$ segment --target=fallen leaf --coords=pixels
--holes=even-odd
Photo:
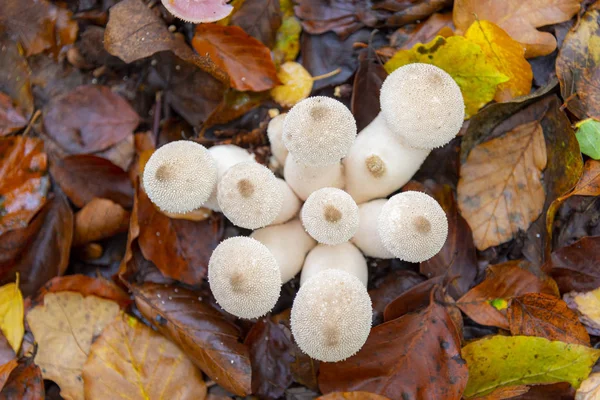
[[[18,363],[16,359],[13,359],[9,361],[0,365],[0,397],[2,394],[2,390],[8,380],[10,375],[13,370],[17,367]]]
[[[106,159],[92,155],[76,155],[66,157],[51,163],[50,168],[51,174],[71,201],[78,207],[83,207],[95,198],[103,198],[111,200],[126,208],[132,207],[133,201],[133,187],[126,172]]]
[[[388,75],[383,66],[376,58],[372,49],[365,49],[359,53],[359,62],[358,69],[354,78],[351,102],[351,110],[356,120],[357,128],[358,132],[365,128],[380,112],[380,103],[379,99],[380,89],[385,79]]]
[[[146,318],[163,334],[181,347],[188,357],[206,374],[219,385],[230,392],[239,396],[245,396],[251,392],[251,367],[248,347],[238,341],[241,332],[218,311],[204,302],[192,291],[185,289],[150,283],[139,286],[133,286],[132,289],[137,307]]]
[[[428,43],[415,45],[411,50],[399,50],[384,66],[386,71],[390,73],[402,66],[412,63],[423,63],[432,64],[442,69],[452,76],[460,88],[464,98],[466,118],[473,116],[482,107],[494,98],[499,84],[509,81],[509,77],[498,68],[497,62],[486,54],[479,45],[461,36],[454,36],[447,38],[439,36]]]
[[[196,31],[191,44],[200,55],[208,55],[215,64],[229,75],[232,87],[238,90],[264,91],[272,88],[280,83],[277,77],[277,72],[272,60],[269,49],[263,44],[250,36],[237,26],[222,26],[215,24],[196,25]]]
[[[397,49],[409,49],[418,44],[429,42],[437,36],[441,36],[446,37],[453,36],[453,32],[454,27],[451,13],[434,13],[424,21],[417,24],[416,26],[410,25],[402,27],[395,31],[390,38],[390,46],[389,50],[391,54],[388,53],[388,49],[381,48],[376,51],[380,54],[385,50],[387,56],[391,58]],[[445,34],[449,30],[452,34]]]
[[[593,237],[585,237],[578,241],[568,246],[559,249],[553,252],[549,260],[544,266],[544,270],[548,272],[556,281],[562,294],[572,291],[584,292],[593,290],[600,287],[600,270],[597,258],[600,253],[600,236]]]
[[[516,386],[510,386],[497,388],[489,394],[482,396],[476,398],[476,400],[501,400],[514,398],[528,392],[530,387],[523,385]]]
[[[576,136],[582,153],[596,160],[600,159],[600,122],[590,118],[585,120],[581,121],[576,124],[577,129]]]
[[[113,92],[108,87],[96,85],[83,85],[65,94],[52,99],[45,109],[44,114],[44,126],[46,133],[66,151],[72,154],[78,154],[102,151],[121,141],[133,133],[139,122],[139,117],[126,100]]]
[[[570,308],[577,311],[579,319],[588,329],[591,334],[598,336],[600,333],[600,288],[587,292],[569,292],[564,295],[564,299]]]
[[[426,307],[430,304],[431,292],[435,287],[443,282],[443,277],[439,276],[438,277],[427,280],[417,284],[404,292],[388,303],[383,312],[384,322],[388,322],[399,318],[409,313],[417,312]]]
[[[106,199],[94,198],[75,214],[75,232],[73,242],[74,245],[80,245],[101,240],[122,232],[127,232],[130,214],[119,205],[110,200]]]
[[[245,0],[239,9],[233,15],[231,19],[231,24],[240,27],[248,34],[261,42],[271,49],[275,43],[277,32],[282,23],[282,19],[279,0]]]
[[[115,399],[140,400],[164,398],[166,392],[169,398],[203,400],[206,396],[207,389],[200,373],[181,349],[164,337],[130,316],[122,313],[111,323],[106,326],[100,336],[91,346],[88,358],[83,367],[83,382],[86,399],[94,400]]]
[[[522,45],[514,40],[501,28],[492,22],[483,20],[475,20],[466,32],[464,37],[472,42],[478,44],[498,70],[508,77],[508,81],[500,84],[495,95],[494,100],[501,102],[505,102],[517,97],[529,94],[531,88],[533,76],[532,68],[524,57],[525,49]]]
[[[67,400],[75,400],[84,399],[84,387],[81,374],[83,366],[87,359],[93,338],[99,335],[107,324],[111,323],[118,314],[120,309],[117,303],[94,296],[83,297],[80,293],[66,291],[46,294],[44,298],[44,305],[37,306],[28,312],[26,319],[38,345],[35,362],[42,370],[42,376],[57,383],[61,389],[61,396]]]
[[[31,84],[31,70],[27,61],[17,43],[8,36],[7,32],[0,32],[0,91],[9,96],[14,102],[20,112],[26,119],[30,118],[33,113],[34,107],[34,102]]]
[[[0,365],[6,364],[12,360],[16,359],[16,354],[5,336],[1,331],[0,333]],[[2,386],[0,383],[0,387]]]
[[[467,383],[467,368],[460,354],[460,336],[449,314],[444,307],[432,300],[431,304],[419,313],[409,314],[373,328],[363,348],[355,355],[344,361],[333,363],[323,363],[320,368],[319,385],[322,393],[353,391],[364,391],[382,395],[394,399],[410,398],[421,399],[459,400]]]
[[[50,183],[47,173],[47,155],[43,152],[44,144],[40,139],[21,136],[0,138],[0,234],[18,228],[26,227],[34,216],[45,205]]]
[[[19,110],[13,105],[12,99],[0,91],[0,136],[4,136],[16,132],[22,128],[27,124],[27,121]]]
[[[600,373],[596,372],[589,375],[589,377],[582,382],[581,385],[577,391],[575,396],[575,400],[597,400],[600,396]]]
[[[283,62],[296,60],[300,49],[300,34],[302,30],[301,24],[293,13],[286,15],[285,13],[280,27],[278,28],[276,36],[276,41],[272,49],[273,59],[277,65],[282,64]]]
[[[336,392],[321,396],[316,399],[318,400],[390,400],[386,397],[371,393],[358,391],[353,392]]]
[[[457,189],[459,206],[461,213],[473,231],[473,236],[476,247],[480,250],[503,243],[511,239],[520,230],[526,230],[532,222],[538,218],[544,206],[545,195],[541,180],[542,171],[546,168],[547,157],[546,148],[542,127],[539,122],[535,121],[518,126],[501,137],[490,140],[473,148],[460,169],[460,178]]]
[[[260,92],[240,91],[231,89],[226,92],[224,97],[216,109],[211,113],[203,124],[203,129],[219,124],[224,124],[242,116],[260,105],[269,99],[269,91]],[[235,143],[227,143],[230,144],[237,144]]]
[[[402,26],[414,22],[420,21],[441,10],[452,6],[452,0],[434,0],[416,1],[412,0],[408,1],[385,0],[380,2],[376,2],[373,7],[375,9],[387,10],[393,12],[393,15],[387,17],[385,23],[390,26]]]
[[[453,9],[453,18],[459,34],[467,30],[475,20],[486,20],[495,23],[508,33],[512,38],[525,46],[527,58],[535,57],[549,54],[556,49],[556,40],[552,34],[536,30],[536,28],[569,20],[580,10],[580,0],[507,0],[500,2],[493,0],[456,0]]]
[[[413,287],[426,280],[423,276],[415,272],[407,270],[395,270],[386,275],[384,279],[380,283],[376,284],[376,288],[369,291],[369,296],[371,297],[373,312],[373,327],[383,322],[383,314],[386,306],[405,292],[409,290]]]
[[[23,297],[18,287],[19,282],[17,277],[17,282],[4,285],[0,289],[0,329],[3,335],[11,346],[15,353],[19,352],[24,333],[24,310]]]
[[[532,336],[543,337],[550,340],[589,346],[590,338],[584,326],[580,323],[577,315],[567,305],[562,299],[540,293],[530,293],[512,299],[507,313],[511,335],[516,336]]]
[[[508,330],[509,324],[506,315],[506,310],[499,310],[494,306],[495,302],[502,301],[507,302],[512,298],[528,293],[542,293],[552,295],[558,295],[556,284],[549,278],[541,278],[526,269],[528,266],[526,262],[514,261],[491,266],[487,270],[487,275],[484,281],[473,288],[457,301],[457,306],[468,316],[476,322],[483,325],[494,326]]]
[[[528,384],[545,384],[561,382],[568,382],[576,389],[589,374],[593,365],[600,356],[600,350],[574,344],[569,344],[538,337],[524,336],[507,337],[503,336],[494,336],[475,341],[463,347],[462,354],[469,368],[469,380],[464,393],[465,398],[471,398],[485,395],[500,387]]]
[[[373,27],[377,22],[377,13],[371,10],[371,5],[370,1],[358,0],[334,0],[326,2],[311,0],[300,0],[295,2],[294,10],[297,17],[301,19],[304,30],[311,34],[317,35],[322,34],[328,31],[333,31],[343,39],[347,38],[351,34],[365,26]]]
[[[294,62],[286,62],[280,66],[277,76],[282,84],[271,89],[270,94],[277,103],[283,107],[290,108],[302,100],[306,99],[311,93],[313,85],[313,78],[301,64]]]
[[[0,400],[11,400],[15,399],[24,400],[43,400],[46,398],[42,374],[39,367],[28,358],[24,361],[20,362],[16,368],[12,370],[9,377],[0,393]]]

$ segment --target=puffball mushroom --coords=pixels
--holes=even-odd
[[[277,177],[277,182],[283,195],[282,205],[278,214],[274,221],[270,224],[281,224],[288,221],[297,215],[300,209],[302,204],[300,200],[286,182],[286,181]]]
[[[174,16],[187,22],[196,23],[215,22],[228,16],[233,11],[233,7],[224,0],[167,0],[162,0],[163,6]]]
[[[438,253],[445,243],[448,232],[448,224],[445,212],[436,200],[424,193],[413,191],[406,191],[398,194],[390,198],[382,208],[378,218],[378,231],[384,247],[396,257],[402,260],[410,262],[421,262],[429,259]]]
[[[297,162],[292,155],[288,155],[285,165],[284,172],[284,177],[286,181],[300,199],[304,201],[315,191],[322,188],[327,187],[343,188],[345,184],[343,169],[341,162],[325,166],[319,166],[307,165]]]
[[[369,257],[384,259],[389,259],[394,258],[393,254],[385,248],[379,234],[378,225],[378,220],[380,213],[388,199],[377,199],[358,205],[359,211],[359,226],[354,236],[351,240],[353,244],[359,248],[363,254]]]
[[[217,170],[215,162],[205,147],[195,142],[186,140],[181,140],[168,143],[156,150],[145,165],[142,179],[144,188],[151,201],[160,209],[166,212],[177,213],[187,213],[200,207],[206,202],[214,188],[217,178]]]
[[[380,93],[381,112],[390,130],[410,147],[429,150],[444,145],[454,138],[462,126],[465,114],[464,109],[464,101],[459,87],[452,77],[443,70],[433,65],[420,63],[412,63],[397,69],[388,76],[383,83]]]
[[[371,300],[364,285],[357,277],[344,271],[333,269],[328,269],[314,276],[302,285],[295,298],[291,312],[291,330],[296,341],[302,351],[318,361],[333,362],[341,361],[353,355],[360,350],[366,341],[371,328],[372,310]]]
[[[267,135],[269,139],[271,146],[271,151],[277,162],[284,167],[286,159],[288,155],[288,151],[283,142],[283,124],[286,117],[287,113],[283,113],[274,117],[269,123],[267,127]]]
[[[298,103],[288,112],[283,125],[283,142],[291,155],[299,162],[305,164],[319,166],[334,164],[338,163],[347,154],[355,139],[357,131],[355,119],[349,109],[342,103],[332,98],[321,96],[313,96]]]
[[[350,195],[344,191],[336,188],[322,188],[312,193],[305,202],[301,211],[301,220],[307,232],[320,243],[331,245],[339,244],[347,241],[353,236],[357,229],[359,224],[358,207]]]
[[[281,283],[280,271],[276,260],[274,256],[265,245],[252,238],[239,236],[227,239],[220,243],[213,252],[210,258],[208,268],[208,279],[211,290],[218,304],[226,311],[240,318],[255,318],[265,315],[274,307],[280,295]]]
[[[275,257],[280,270],[282,284],[292,279],[302,268],[306,255],[317,243],[312,237],[306,233],[299,219],[295,219],[291,221],[283,224],[269,226],[256,230],[250,236],[265,245]]]
[[[270,224],[276,219],[282,207],[283,199],[282,187],[273,173],[266,167],[255,162],[243,162],[235,165],[228,170],[219,182],[217,196],[219,206],[226,217],[235,225],[248,229],[257,229]]]
[[[328,269],[335,269],[347,272],[357,277],[366,288],[368,283],[368,269],[366,260],[358,248],[348,242],[333,246],[319,244],[310,251],[306,257],[302,270],[300,284],[303,285],[311,278],[321,272]]]

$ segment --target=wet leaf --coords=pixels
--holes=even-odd
[[[13,359],[9,361],[0,365],[0,397],[2,394],[2,390],[8,379],[12,371],[17,367],[18,363],[16,359]]]
[[[19,363],[17,367],[13,369],[4,387],[0,393],[0,400],[11,400],[15,399],[24,400],[45,400],[45,395],[44,384],[40,368],[30,360],[26,359],[25,361]]]
[[[459,33],[466,31],[476,19],[491,21],[508,33],[512,38],[525,46],[527,58],[549,54],[556,49],[556,40],[552,34],[536,30],[536,28],[569,20],[580,10],[580,0],[506,0],[502,2],[497,2],[493,0],[456,0],[453,9],[453,19]]]
[[[392,57],[396,49],[410,49],[417,44],[429,42],[437,36],[447,37],[452,36],[454,27],[451,13],[434,13],[426,20],[417,24],[416,26],[410,25],[402,27],[395,31],[390,39],[390,43],[395,49],[389,49],[393,52],[388,56]],[[378,49],[379,53],[384,49]]]
[[[107,86],[83,85],[65,94],[51,100],[44,112],[44,126],[47,134],[65,150],[71,154],[77,154],[95,152],[105,150],[131,135],[139,122],[139,117],[126,100],[114,93]]]
[[[0,234],[18,228],[26,227],[33,217],[45,204],[50,183],[47,174],[47,157],[44,151],[44,144],[40,139],[21,136],[0,138]]]
[[[39,293],[34,300],[35,305],[42,303],[46,294],[65,291],[78,292],[85,296],[91,295],[116,302],[124,309],[131,301],[130,296],[112,282],[100,277],[94,278],[78,274],[54,278],[49,281],[41,288]]]
[[[301,19],[304,30],[309,33],[317,35],[322,34],[328,31],[332,31],[344,39],[354,32],[365,26],[373,27],[377,22],[377,13],[371,10],[371,2],[363,0],[335,0],[324,2],[316,0],[300,0],[295,2],[294,10],[297,17]]]
[[[600,122],[593,119],[587,119],[577,123],[577,127],[576,136],[582,153],[596,160],[600,159]]]
[[[378,61],[370,49],[366,49],[359,53],[359,65],[354,79],[351,103],[351,110],[356,120],[357,128],[359,132],[364,128],[377,116],[380,111],[380,105],[379,96],[381,86],[388,74],[383,67]]]
[[[83,377],[85,398],[92,400],[116,399],[139,400],[164,398],[166,392],[170,398],[203,400],[206,396],[206,386],[202,378],[202,374],[179,348],[163,336],[126,314],[121,314],[105,328],[100,336],[91,346],[88,359],[83,367]]]
[[[18,281],[14,283],[10,283],[0,287],[0,329],[3,335],[11,346],[15,353],[19,352],[24,333],[24,312],[23,297],[19,289]]]
[[[313,78],[301,64],[294,62],[287,62],[281,65],[277,75],[282,84],[271,89],[270,93],[274,100],[283,107],[290,108],[302,100],[306,99],[311,93],[313,85]]]
[[[280,10],[280,4],[279,0],[245,0],[239,9],[233,15],[231,19],[231,24],[238,26],[243,29],[246,33],[255,38],[271,49],[275,43],[277,32],[282,23],[282,18]]]
[[[600,287],[600,265],[597,258],[600,254],[600,236],[594,237],[585,237],[571,245],[559,249],[553,252],[549,260],[544,266],[544,270],[548,272],[556,281],[561,292],[562,293],[573,291],[583,292],[593,290]]]
[[[27,121],[22,114],[13,104],[12,99],[0,91],[0,136],[8,135],[17,131],[24,127],[27,123]]]
[[[95,198],[85,205],[80,211],[75,214],[75,224],[74,245],[79,245],[104,239],[119,233],[127,231],[130,214],[119,205],[107,199]]]
[[[472,116],[482,107],[494,98],[499,84],[507,82],[510,78],[498,68],[496,61],[486,55],[480,46],[464,37],[454,36],[447,38],[439,36],[429,43],[416,45],[410,50],[399,50],[384,66],[388,74],[402,66],[415,62],[432,64],[444,70],[452,76],[461,89],[465,103],[466,118]]]
[[[216,310],[205,302],[195,293],[186,289],[169,287],[164,285],[147,283],[132,288],[137,306],[144,316],[156,326],[160,332],[180,346],[187,355],[195,364],[215,382],[233,394],[244,396],[251,392],[251,369],[249,351],[247,346],[239,342],[240,330]]]
[[[512,239],[519,230],[526,230],[532,222],[536,220],[542,211],[545,201],[545,195],[541,180],[542,171],[545,169],[547,160],[546,145],[541,124],[536,121],[517,126],[517,127],[498,138],[490,140],[473,148],[461,168],[457,190],[459,207],[463,216],[471,227],[475,244],[480,251]]]
[[[386,18],[386,24],[392,26],[401,26],[413,22],[417,22],[426,18],[436,12],[452,6],[452,0],[443,0],[405,1],[399,2],[395,0],[385,0],[382,2],[377,2],[374,6],[375,9],[389,10],[394,13]]]
[[[318,400],[388,400],[388,398],[386,397],[371,393],[365,392],[356,391],[354,392],[336,392],[321,396],[316,399]]]
[[[373,313],[373,325],[379,325],[383,320],[383,314],[387,305],[413,287],[421,283],[425,280],[420,274],[406,270],[398,270],[388,273],[381,283],[377,284],[376,288],[369,291],[372,303]]]
[[[6,32],[0,32],[0,91],[9,96],[14,102],[20,112],[27,119],[33,114],[34,106],[34,102],[31,84],[31,71],[27,61],[17,43],[12,40]]]
[[[462,354],[466,361],[469,368],[469,381],[464,394],[466,398],[471,398],[485,395],[500,387],[527,384],[544,384],[560,382],[568,382],[576,388],[587,378],[593,365],[600,356],[600,350],[593,349],[585,346],[560,342],[537,337],[523,336],[508,337],[502,336],[494,336],[473,342],[463,347]]]
[[[192,41],[193,48],[201,55],[208,55],[217,66],[227,72],[230,78],[232,87],[238,90],[264,91],[272,88],[280,83],[277,77],[277,72],[272,60],[269,49],[263,44],[245,33],[241,28],[234,26],[225,27],[215,24],[203,24],[197,26],[195,35]]]
[[[443,282],[443,277],[439,276],[415,285],[398,296],[394,299],[385,307],[383,315],[384,317],[384,322],[392,321],[409,313],[416,312],[428,306],[430,302],[431,294],[432,290]]]
[[[84,387],[81,375],[84,364],[87,360],[93,338],[99,335],[107,324],[112,322],[119,312],[119,307],[117,303],[94,296],[83,297],[80,293],[66,291],[46,294],[44,298],[44,305],[37,306],[27,313],[27,322],[39,346],[34,361],[41,368],[44,379],[52,380],[61,387],[61,396],[66,399],[76,400],[84,398]]]

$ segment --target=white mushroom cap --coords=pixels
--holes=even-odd
[[[143,173],[143,186],[151,201],[161,210],[173,213],[185,213],[201,207],[209,197],[216,183],[217,175],[215,162],[205,147],[192,141],[183,140],[167,143],[154,152],[146,164]]]
[[[286,181],[277,177],[277,182],[283,195],[282,205],[280,210],[276,218],[271,224],[281,224],[288,221],[296,216],[300,210],[302,203],[300,200],[286,182]]]
[[[301,211],[301,219],[304,226],[308,233],[320,243],[331,245],[339,244],[347,241],[353,236],[357,229],[359,224],[358,207],[350,195],[341,189],[333,188],[324,188],[316,191],[311,194],[304,204]]]
[[[293,156],[289,155],[286,160],[284,171],[284,177],[286,181],[300,199],[304,201],[315,191],[322,188],[327,187],[343,188],[345,184],[342,164],[340,163],[324,166],[310,166],[296,162]]]
[[[218,204],[217,197],[218,183],[222,177],[227,171],[232,166],[242,162],[255,161],[255,156],[247,150],[235,145],[218,145],[210,148],[208,150],[215,161],[217,166],[217,183],[210,197],[204,205],[204,207],[208,208],[214,211],[220,212],[221,210]]]
[[[366,260],[358,248],[348,242],[333,246],[325,245],[320,244],[313,248],[307,255],[302,268],[301,279],[300,284],[303,285],[314,276],[323,271],[329,269],[335,269],[347,272],[355,276],[367,287],[368,281],[368,269]]]
[[[272,253],[277,261],[280,270],[282,283],[285,283],[292,279],[302,268],[307,253],[317,244],[315,240],[306,233],[301,223],[297,218],[284,224],[270,226],[256,230],[250,236],[264,244]]]
[[[304,353],[317,360],[328,362],[334,362],[341,361],[353,355],[360,350],[366,341],[370,332],[372,316],[372,303],[365,286],[353,275],[343,271],[334,269],[329,269],[319,273],[302,285],[295,298],[291,312],[291,329],[296,342]]]
[[[281,279],[279,269],[275,258],[268,248],[256,240],[248,237],[232,237],[220,243],[211,255],[208,268],[208,278],[211,290],[218,304],[226,311],[240,318],[256,318],[266,314],[274,307],[279,297],[281,286]]]
[[[378,219],[382,209],[388,199],[377,199],[358,205],[359,211],[359,226],[352,240],[352,241],[366,256],[375,258],[388,259],[394,258],[393,254],[385,248],[380,237],[378,227]]]
[[[418,63],[413,63],[399,68],[390,74],[383,83],[380,94],[381,110],[389,128],[409,146],[424,149],[431,149],[445,145],[459,132],[464,120],[464,101],[459,87],[452,77],[443,70],[433,65]]]
[[[283,124],[286,117],[287,113],[283,113],[274,117],[269,123],[267,129],[267,133],[271,146],[271,150],[275,158],[281,166],[285,165],[285,162],[288,155],[288,151],[283,142]]]
[[[445,243],[448,232],[448,224],[445,212],[436,200],[424,193],[413,191],[406,191],[391,197],[383,207],[378,219],[380,236],[385,248],[397,257],[407,262],[421,262],[429,259],[438,253]]]
[[[341,158],[345,157],[355,139],[357,131],[355,119],[349,109],[342,103],[332,98],[321,96],[314,96],[297,103],[288,113],[283,124],[283,141],[290,154],[301,163],[312,165],[326,165],[338,163]]]
[[[283,196],[282,188],[273,173],[266,167],[255,162],[243,162],[235,165],[228,170],[219,182],[217,197],[219,206],[226,217],[235,225],[248,229],[255,229],[263,227],[273,222],[282,208]]]
[[[402,144],[394,134],[390,132],[381,113],[360,132],[347,157],[343,160],[346,185],[345,189],[355,200],[359,204],[372,199],[385,197],[399,189],[409,181],[419,168],[431,150],[416,149]]]

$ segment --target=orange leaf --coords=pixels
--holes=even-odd
[[[388,400],[388,398],[383,396],[366,392],[356,391],[354,392],[335,392],[324,395],[317,398],[317,400]]]
[[[106,199],[95,198],[83,207],[75,216],[75,226],[74,245],[79,245],[104,239],[112,236],[118,233],[127,231],[129,220],[129,213],[118,204]]]

